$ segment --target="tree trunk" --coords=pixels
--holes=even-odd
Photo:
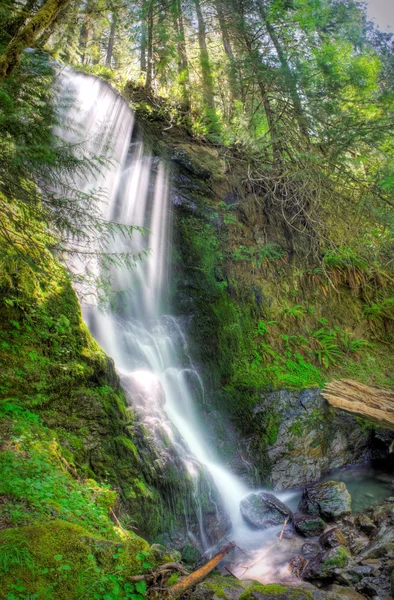
[[[215,112],[214,87],[206,39],[206,30],[201,8],[200,0],[194,0],[198,23],[198,36],[200,52],[200,63],[202,72],[203,86],[203,92],[204,104],[211,114],[213,116]]]
[[[219,563],[226,554],[234,547],[234,543],[230,542],[217,554],[202,567],[193,573],[183,578],[182,578],[168,589],[168,596],[172,599],[176,599],[188,589],[193,586],[194,586],[204,579]]]
[[[259,0],[259,6],[260,14],[276,51],[283,71],[285,82],[293,104],[294,112],[301,133],[306,140],[309,140],[308,124],[297,89],[297,83],[294,75],[289,66],[280,41],[268,17],[264,4],[264,0]]]
[[[4,53],[0,58],[0,83],[4,78],[8,77],[19,64],[23,53],[26,48],[34,46],[34,44],[39,35],[56,19],[61,9],[71,2],[71,0],[47,0],[34,16],[30,20],[27,24],[22,27],[13,39],[9,43]]]
[[[370,387],[353,380],[337,380],[328,383],[322,391],[322,396],[334,407],[351,413],[364,418],[378,425],[383,428],[394,430],[394,391],[381,388]]]
[[[11,39],[15,36],[20,28],[24,25],[27,19],[31,17],[31,12],[36,9],[39,0],[27,0],[23,6],[19,14],[9,24],[4,27],[6,33]]]
[[[186,44],[182,10],[181,0],[175,0],[174,13],[174,22],[177,38],[178,68],[179,80],[182,90],[183,106],[185,110],[190,110],[190,97],[189,93],[190,85],[189,67],[186,49]]]
[[[233,100],[239,99],[239,87],[237,77],[237,72],[234,53],[230,39],[228,29],[224,12],[221,4],[221,0],[215,0],[215,6],[218,18],[224,51],[229,61],[230,68],[229,75],[230,92]]]
[[[268,125],[272,151],[273,162],[278,166],[281,161],[281,149],[279,139],[279,135],[277,130],[276,121],[269,99],[267,87],[261,72],[261,58],[254,48],[249,34],[245,27],[243,27],[243,37],[252,65],[254,65],[254,71],[262,102],[266,116]]]
[[[153,10],[153,0],[151,0],[149,3],[147,19],[147,23],[148,27],[147,32],[147,64],[146,77],[145,88],[148,92],[152,90],[153,74],[153,66],[154,61],[153,50],[153,29],[154,25]]]
[[[146,55],[147,43],[146,28],[145,23],[142,23],[141,36],[140,62],[140,73],[144,80],[146,79],[147,69]]]
[[[105,64],[106,67],[110,69],[111,68],[111,64],[114,44],[116,31],[117,19],[115,12],[113,12],[112,15],[112,19],[110,32],[107,50]]]

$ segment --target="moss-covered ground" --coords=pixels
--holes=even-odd
[[[1,598],[19,600],[143,598],[145,584],[133,585],[127,578],[131,575],[144,572],[156,564],[149,545],[140,535],[152,538],[162,531],[167,531],[177,519],[176,504],[167,505],[166,490],[154,487],[160,475],[153,470],[155,456],[143,431],[135,422],[132,411],[127,409],[126,400],[112,363],[90,335],[82,319],[80,308],[68,277],[53,257],[47,272],[35,273],[25,262],[8,263],[0,278],[0,558]],[[137,440],[144,451],[137,450]]]

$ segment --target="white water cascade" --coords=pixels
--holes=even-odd
[[[204,423],[199,412],[192,390],[198,389],[204,394],[201,380],[188,354],[187,343],[181,327],[177,319],[169,315],[165,299],[171,259],[171,215],[167,174],[165,165],[147,153],[142,142],[132,137],[134,122],[133,115],[126,102],[105,83],[91,76],[66,72],[62,86],[72,91],[75,100],[65,117],[74,124],[73,132],[63,131],[62,135],[70,140],[84,140],[87,152],[104,155],[111,160],[102,167],[100,174],[79,182],[83,191],[100,187],[105,188],[107,197],[102,209],[106,218],[121,223],[147,228],[146,234],[134,233],[132,240],[116,235],[111,250],[118,252],[140,252],[149,249],[149,257],[138,264],[134,270],[117,269],[112,272],[112,309],[105,312],[94,306],[84,307],[84,317],[93,334],[103,348],[114,360],[123,385],[128,392],[138,413],[152,434],[162,438],[164,432],[178,449],[190,474],[195,473],[197,463],[203,464],[211,474],[232,524],[231,538],[240,546],[247,549],[249,557],[235,555],[231,557],[231,568],[238,576],[268,581],[289,578],[289,573],[282,568],[286,558],[284,543],[279,555],[268,548],[277,540],[278,528],[263,531],[251,530],[241,517],[239,503],[250,490],[216,458],[214,450],[208,447],[204,433]],[[201,543],[207,547],[203,521],[201,517]],[[256,565],[243,573],[245,561]],[[290,556],[295,554],[293,545]]]

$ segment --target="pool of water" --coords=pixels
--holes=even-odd
[[[366,465],[348,467],[333,470],[323,478],[323,481],[331,480],[344,482],[352,498],[352,511],[355,513],[361,512],[370,506],[381,503],[387,498],[394,495],[394,472],[389,473],[383,469],[383,465],[378,466]]]

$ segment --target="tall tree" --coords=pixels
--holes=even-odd
[[[203,89],[203,96],[204,104],[208,112],[208,116],[212,118],[215,116],[215,109],[214,86],[211,65],[207,44],[206,28],[201,7],[200,0],[194,0],[198,24],[198,37],[200,53],[200,63],[202,75]]]
[[[300,98],[297,88],[297,81],[290,67],[286,57],[284,49],[268,14],[264,0],[257,0],[257,2],[260,14],[274,47],[280,62],[287,88],[293,104],[294,113],[298,123],[301,134],[307,139],[309,138],[308,123]]]
[[[17,33],[8,45],[4,53],[0,58],[0,82],[11,74],[18,65],[24,50],[29,47],[33,47],[38,37],[57,17],[59,13],[65,6],[69,4],[71,0],[46,0],[42,7],[32,17]]]
[[[112,12],[111,26],[110,30],[108,43],[106,55],[105,64],[106,68],[111,68],[112,57],[114,48],[115,38],[117,22],[117,16],[115,11]]]
[[[190,80],[189,65],[186,48],[186,43],[185,32],[181,0],[173,0],[172,5],[172,12],[177,42],[177,57],[179,81],[182,91],[182,98],[184,109],[189,111],[190,107]]]

